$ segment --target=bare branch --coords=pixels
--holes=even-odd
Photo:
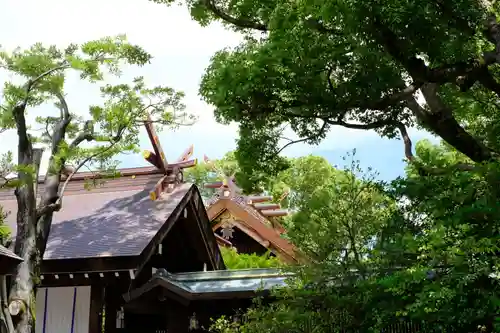
[[[50,122],[50,118],[47,117],[46,120],[45,129],[45,133],[48,137],[51,141],[52,139],[52,134],[51,136],[49,128]]]
[[[289,138],[290,141],[278,150],[277,154],[280,154],[283,150],[292,145],[297,143],[304,142],[316,139],[318,138],[325,133],[328,123],[325,119],[323,123],[323,124],[319,131],[317,133],[306,138],[299,139],[295,140],[290,140]]]

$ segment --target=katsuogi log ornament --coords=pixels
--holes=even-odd
[[[192,145],[178,158],[176,162],[169,164],[166,159],[158,137],[154,128],[153,122],[149,114],[144,122],[148,135],[152,143],[154,152],[148,151],[144,151],[144,158],[150,163],[163,172],[164,176],[160,179],[150,193],[151,200],[157,200],[163,192],[171,193],[177,185],[183,182],[183,169],[193,167],[198,163],[196,159],[189,160],[193,153],[193,147]]]

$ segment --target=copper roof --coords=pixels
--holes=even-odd
[[[212,300],[216,299],[239,298],[252,298],[256,296],[256,293],[268,292],[273,289],[287,286],[287,280],[293,277],[293,273],[284,272],[278,269],[251,269],[231,270],[204,272],[181,273],[173,274],[168,272],[164,269],[159,269],[151,279],[143,285],[122,295],[127,303],[155,289],[162,288],[180,296],[188,301],[206,299]]]
[[[162,175],[155,172],[153,168],[121,169],[122,177],[107,180],[99,187],[89,190],[84,189],[84,178],[93,175],[88,173],[78,175],[69,184],[66,190],[61,211],[55,213],[48,241],[44,259],[63,259],[129,256],[139,255],[155,235],[192,186],[188,184],[181,185],[173,192],[156,201],[152,201],[149,197],[149,192]],[[11,211],[6,220],[15,235],[16,226],[15,220],[17,204],[12,191],[0,191],[0,203],[6,211]],[[43,192],[43,185],[39,185],[39,193]]]

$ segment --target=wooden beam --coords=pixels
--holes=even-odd
[[[280,205],[275,203],[256,203],[253,205],[256,209],[261,210],[279,209],[280,209]]]
[[[159,141],[159,139],[156,132],[154,128],[153,122],[149,114],[148,113],[147,118],[144,122],[145,127],[149,137],[152,143],[155,155],[158,157],[158,162],[160,166],[160,170],[161,170],[166,173],[166,169],[167,164],[168,164],[166,160],[165,155]]]
[[[207,188],[219,188],[223,186],[223,182],[221,181],[219,182],[215,182],[204,184],[204,187]]]
[[[195,160],[190,160],[173,163],[167,165],[167,171],[172,171],[176,169],[181,169],[193,167],[197,165],[197,159],[193,159]]]
[[[221,246],[228,247],[232,247],[233,245],[230,241],[225,239],[219,235],[214,233],[216,240],[220,247]]]
[[[268,201],[270,201],[274,198],[271,196],[248,196],[247,199],[249,204],[256,203],[260,203]]]
[[[70,279],[68,274],[59,275],[59,279],[55,279],[54,275],[45,275],[43,281],[41,281],[40,287],[64,287],[77,286],[100,285],[98,286],[112,285],[116,287],[125,288],[125,290],[129,287],[130,281],[128,275],[121,275],[119,279],[115,278],[114,273],[105,274],[103,278],[99,277],[99,273],[95,273],[88,277],[90,278],[85,278],[83,274],[74,274],[73,279]]]
[[[158,199],[164,191],[167,185],[167,179],[171,178],[173,176],[167,175],[165,175],[159,180],[158,181],[153,188],[153,189],[150,193],[150,199],[154,201]]]
[[[161,169],[162,168],[161,163],[158,158],[156,154],[150,151],[146,150],[143,152],[143,156],[145,159],[147,161],[154,166],[159,169]]]
[[[255,230],[243,222],[237,221],[233,221],[233,226],[239,229],[265,248],[269,248],[270,244],[270,242],[264,238]],[[214,226],[214,230],[216,230],[222,227],[222,223],[219,223]]]
[[[189,159],[192,155],[194,151],[194,145],[192,145],[186,149],[177,160],[177,162],[183,162],[189,160]]]
[[[69,274],[96,272],[111,271],[123,270],[136,268],[140,260],[138,256],[121,256],[119,257],[108,257],[69,259],[58,259],[44,260],[42,263],[41,273],[45,274],[60,274],[64,273]]]
[[[233,201],[224,201],[224,207],[232,213],[236,219],[246,222],[244,224],[252,227],[263,239],[269,241],[272,247],[276,249],[275,254],[282,258],[287,262],[293,263],[298,261],[295,251],[295,246],[281,237],[277,231],[260,222],[256,217],[251,214],[240,204]]]
[[[275,217],[280,216],[284,216],[288,215],[288,211],[287,210],[279,209],[281,210],[276,210],[270,209],[272,210],[262,210],[261,212],[264,216]]]
[[[195,198],[191,203],[193,211],[195,217],[206,244],[208,246],[208,250],[210,254],[210,261],[213,270],[221,270],[226,269],[225,265],[223,261],[221,253],[214,234],[210,227],[210,221],[205,208],[202,204],[197,206],[195,202],[202,202],[200,193],[196,190]]]
[[[193,195],[193,189],[195,188],[193,185],[180,201],[176,207],[171,213],[163,225],[150,242],[142,252],[138,258],[139,262],[136,266],[130,267],[137,269],[135,276],[139,274],[153,254],[155,254],[157,247],[163,240],[177,221],[181,215],[183,210],[191,199]]]
[[[103,309],[103,304],[104,298],[103,300],[104,292],[103,287],[98,285],[92,285],[91,288],[90,302],[89,321],[89,333],[101,332],[102,328],[102,323],[100,322],[101,316],[100,318],[100,313]]]
[[[217,263],[215,257],[215,253],[213,253],[213,245],[208,238],[212,233],[209,227],[204,229],[203,222],[200,217],[197,213],[193,202],[188,202],[187,207],[189,207],[188,212],[188,219],[184,223],[188,222],[193,222],[197,225],[198,232],[192,232],[196,229],[192,228],[192,231],[187,233],[187,237],[191,240],[191,243],[197,247],[197,253],[199,254],[199,258],[202,262],[209,261],[211,265],[212,270],[217,270]],[[210,230],[208,234],[206,233],[207,229]],[[215,236],[213,240],[216,244]]]

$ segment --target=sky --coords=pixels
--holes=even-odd
[[[238,132],[238,124],[226,126],[216,123],[213,117],[213,108],[202,101],[198,93],[198,87],[205,69],[215,51],[238,45],[242,40],[241,35],[225,29],[219,23],[204,27],[191,20],[187,8],[180,6],[169,7],[152,3],[146,0],[88,0],[84,1],[64,0],[0,0],[0,44],[4,50],[11,50],[17,47],[27,47],[38,42],[48,45],[54,44],[63,47],[71,43],[81,43],[103,37],[125,34],[130,42],[140,45],[153,55],[151,63],[141,68],[126,68],[119,81],[127,83],[137,76],[144,76],[147,85],[165,85],[185,92],[186,111],[197,116],[198,120],[195,125],[174,130],[166,130],[159,134],[167,159],[176,159],[189,145],[194,144],[195,157],[206,155],[213,159],[221,157],[228,151],[235,149]],[[353,130],[337,127],[332,129],[327,138],[317,146],[298,144],[284,150],[283,155],[296,157],[310,154],[324,156],[333,164],[341,164],[341,158],[355,147],[357,151],[356,158],[360,160],[363,167],[371,166],[378,171],[381,179],[390,180],[404,173],[404,153],[402,141],[382,139],[373,131]],[[98,86],[82,82],[72,74],[66,82],[65,90],[69,107],[74,111],[85,116],[89,105],[100,102]],[[17,138],[14,130],[0,134],[0,153],[17,150]],[[122,168],[147,165],[140,154],[119,156]],[[29,120],[37,115],[55,112],[50,104],[29,111]],[[425,138],[437,140],[426,133],[410,128],[413,143]],[[144,129],[140,138],[141,149],[150,149],[151,145]],[[0,72],[0,83],[13,78],[4,72]],[[44,155],[41,168],[46,167],[48,156]]]

